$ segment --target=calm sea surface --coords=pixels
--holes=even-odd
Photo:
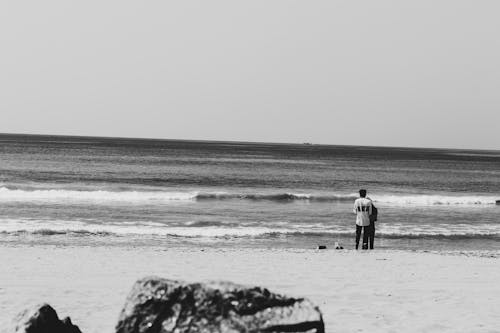
[[[37,244],[86,245],[99,244],[141,246],[212,246],[313,248],[320,244],[332,245],[337,241],[347,248],[353,247],[354,216],[351,208],[358,189],[365,187],[379,209],[376,246],[380,248],[500,250],[500,197],[500,151],[446,150],[292,144],[277,144],[63,137],[45,136],[0,135],[0,242]]]

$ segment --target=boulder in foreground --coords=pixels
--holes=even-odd
[[[49,304],[42,304],[28,309],[21,313],[17,319],[16,333],[81,333],[80,329],[76,326],[72,324],[70,318],[68,317],[60,321],[56,312]]]
[[[324,333],[324,324],[319,309],[306,299],[298,298],[292,298],[272,293],[266,289],[258,287],[248,288],[228,282],[216,282],[204,284],[197,283],[191,284],[154,277],[150,277],[139,280],[135,283],[132,290],[127,298],[126,303],[120,315],[116,329],[116,333],[191,333],[282,332],[297,332]]]

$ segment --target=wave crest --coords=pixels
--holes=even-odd
[[[0,202],[18,201],[23,202],[91,202],[95,204],[104,204],[116,202],[135,203],[163,203],[185,201],[234,200],[263,201],[288,202],[306,201],[311,202],[350,202],[356,199],[358,195],[337,193],[327,194],[293,193],[288,192],[278,193],[243,193],[209,192],[133,191],[82,190],[47,189],[43,190],[32,190],[10,189],[6,187],[0,187]],[[374,202],[390,205],[411,205],[416,206],[439,205],[491,205],[500,204],[500,200],[492,196],[462,196],[440,195],[401,195],[383,194],[372,198]]]
[[[99,224],[76,221],[15,220],[1,219],[0,224],[0,234],[9,235],[29,234],[41,236],[107,236],[170,237],[193,238],[226,239],[252,238],[261,239],[291,238],[308,239],[324,238],[333,239],[337,237],[353,237],[354,231],[352,226],[340,226],[332,228],[290,226],[283,228],[276,226],[241,226],[213,221],[203,221],[187,223],[183,226],[171,226],[155,222]],[[483,224],[471,225],[459,224],[446,227],[440,226],[416,226],[397,224],[377,227],[377,237],[391,239],[500,239],[500,226],[496,224]]]

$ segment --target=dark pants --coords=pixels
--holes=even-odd
[[[356,225],[356,249],[358,249],[361,236],[361,232],[363,231],[363,242],[362,249],[367,249],[368,247],[368,242],[370,231],[370,226],[362,226]]]
[[[375,228],[375,223],[373,220],[368,227],[369,233],[368,238],[369,248],[372,249],[374,248],[374,244]]]

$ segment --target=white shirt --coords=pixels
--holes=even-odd
[[[357,215],[356,218],[356,224],[360,226],[366,226],[370,225],[370,219],[369,217],[372,213],[372,202],[370,199],[366,198],[359,198],[355,200],[353,212]]]

